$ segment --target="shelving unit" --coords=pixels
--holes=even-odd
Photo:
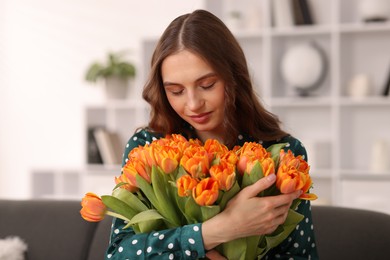
[[[390,44],[390,22],[378,23],[365,23],[360,21],[357,2],[352,0],[333,0],[327,1],[309,0],[315,21],[315,25],[303,25],[280,28],[274,26],[272,19],[272,0],[255,1],[251,0],[239,1],[219,1],[207,0],[206,7],[226,22],[228,13],[233,10],[239,11],[243,14],[251,15],[250,10],[257,9],[262,19],[258,28],[232,28],[248,59],[248,63],[259,95],[269,109],[280,117],[284,124],[284,128],[298,138],[305,144],[308,151],[309,162],[312,166],[312,173],[315,191],[320,197],[319,203],[374,209],[390,213],[390,205],[386,200],[389,196],[390,170],[380,173],[373,172],[370,168],[372,146],[375,140],[380,139],[386,141],[390,146],[390,97],[381,96],[390,68],[390,54],[387,49]],[[314,91],[307,97],[301,97],[283,79],[280,68],[281,60],[286,50],[295,44],[314,41],[323,49],[326,54],[328,69],[325,79],[319,88]],[[350,79],[360,73],[368,74],[371,80],[371,95],[360,99],[350,97],[347,90]]]
[[[260,19],[257,27],[232,29],[244,50],[257,91],[267,108],[279,116],[285,129],[298,138],[306,145],[314,183],[314,191],[320,198],[317,203],[372,209],[390,213],[390,206],[387,199],[390,195],[390,170],[376,174],[370,170],[370,156],[373,143],[379,138],[390,144],[390,97],[379,96],[390,71],[390,22],[370,24],[366,24],[360,21],[355,0],[309,0],[315,21],[314,25],[277,28],[272,24],[272,0],[244,0],[240,1],[224,0],[204,0],[204,7],[226,21],[226,14],[233,9],[239,9],[243,14],[257,12]],[[290,47],[308,41],[314,41],[325,51],[328,64],[326,77],[321,86],[306,97],[300,97],[294,89],[283,81],[280,69],[280,61],[285,51]],[[141,99],[141,90],[134,94],[135,99],[97,104],[86,104],[85,109],[85,129],[92,126],[101,125],[119,132],[124,144],[136,127],[146,124],[148,116],[147,106]],[[113,177],[120,172],[120,166],[87,165],[76,176],[70,177],[81,191],[90,190],[106,192],[112,188]],[[361,99],[352,98],[348,95],[347,86],[352,77],[363,72],[372,78],[372,95]],[[143,83],[146,78],[152,53],[158,36],[142,40],[142,44],[144,65],[140,70],[139,80]],[[68,185],[59,180],[61,185]]]

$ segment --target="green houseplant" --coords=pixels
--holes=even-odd
[[[105,84],[107,99],[120,99],[126,98],[130,80],[135,78],[136,73],[136,69],[133,63],[126,61],[124,57],[124,53],[115,53],[109,52],[107,55],[107,59],[105,63],[99,62],[95,62],[90,65],[86,72],[85,79],[89,82],[95,83],[99,80],[104,80]]]

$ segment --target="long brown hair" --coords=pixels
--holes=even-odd
[[[225,145],[232,147],[237,142],[237,137],[241,132],[258,140],[270,141],[283,137],[287,134],[280,128],[280,121],[276,116],[265,109],[254,92],[247,65],[245,56],[239,44],[233,35],[222,21],[210,12],[203,10],[197,10],[193,12],[177,17],[166,29],[158,42],[151,61],[151,69],[148,80],[143,91],[143,97],[151,106],[151,118],[148,127],[153,131],[164,134],[173,133],[188,133],[188,124],[171,108],[165,93],[162,81],[161,66],[165,58],[182,50],[186,49],[204,58],[225,83],[225,111],[224,126],[226,130]]]

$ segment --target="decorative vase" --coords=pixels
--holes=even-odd
[[[390,15],[390,2],[387,0],[360,0],[358,8],[359,8],[359,12],[362,20],[365,22],[382,22],[388,20]]]
[[[117,99],[126,99],[127,97],[129,86],[129,81],[130,80],[119,77],[111,76],[113,77],[107,77],[105,80],[105,85],[106,97],[108,100]]]
[[[365,74],[356,74],[350,81],[348,87],[348,92],[347,94],[351,97],[357,98],[361,98],[369,96],[371,92],[371,82],[369,76]]]
[[[389,159],[390,157],[390,153],[388,145],[386,141],[384,140],[377,140],[373,143],[372,147],[371,160],[371,171],[377,173],[387,173],[390,169],[390,163]]]

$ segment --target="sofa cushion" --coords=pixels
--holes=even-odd
[[[95,229],[97,224],[87,222],[80,217],[79,211],[81,208],[80,203],[73,201],[35,200],[18,201],[8,200],[0,200],[1,217],[0,226],[0,237],[17,236],[23,239],[28,244],[27,259],[32,260],[54,259],[59,260],[85,260],[89,251],[90,243],[94,235]]]
[[[112,223],[112,217],[107,216],[103,221],[99,222],[99,223],[96,229],[95,234],[91,243],[91,244],[88,256],[88,260],[93,260],[104,259],[105,255],[105,253],[109,245],[110,234]]]
[[[367,210],[327,206],[313,206],[312,209],[314,229],[315,233],[318,251],[320,259],[344,260],[345,259],[368,259],[372,260],[379,259],[387,259],[390,255],[390,215],[383,213]]]

